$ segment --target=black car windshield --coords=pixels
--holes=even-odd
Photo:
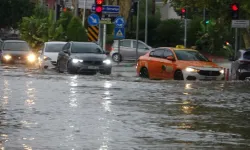
[[[29,51],[29,47],[27,43],[25,42],[6,42],[5,44],[4,42],[3,50],[14,51]]]
[[[66,43],[48,43],[47,45],[46,43],[45,52],[60,52],[65,44]]]
[[[104,52],[100,46],[96,44],[92,43],[73,43],[71,52],[74,53],[91,53],[100,54],[104,54]]]
[[[207,58],[197,51],[185,50],[175,50],[175,54],[176,54],[178,60],[193,61],[209,61]]]
[[[249,60],[250,60],[250,51],[246,51],[243,55],[243,58]]]

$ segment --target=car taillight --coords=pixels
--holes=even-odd
[[[250,64],[250,61],[242,60],[239,62],[242,64]]]

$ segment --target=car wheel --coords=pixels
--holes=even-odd
[[[149,78],[149,76],[148,69],[146,67],[142,67],[140,71],[140,77],[145,78]]]
[[[174,80],[184,80],[183,74],[181,70],[177,70],[174,75]]]
[[[57,66],[57,70],[59,73],[63,73],[63,71],[61,69],[60,61],[58,61]]]
[[[109,69],[104,70],[106,71],[101,71],[100,74],[106,75],[110,75],[112,73],[112,69],[111,68]]]
[[[76,70],[75,69],[71,67],[70,62],[68,62],[67,65],[67,72],[70,74],[75,74],[76,72]]]
[[[120,54],[116,53],[112,55],[112,58],[114,62],[121,62],[121,58],[122,58]]]

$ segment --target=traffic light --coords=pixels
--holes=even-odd
[[[232,3],[231,5],[232,19],[239,19],[239,3]]]
[[[182,18],[186,18],[186,10],[187,9],[183,8],[181,10],[181,16]]]
[[[100,18],[101,19],[102,18],[102,14],[103,8],[104,0],[95,0],[95,12]]]

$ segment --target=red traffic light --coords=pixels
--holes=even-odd
[[[101,5],[104,3],[104,0],[96,0],[96,4]]]
[[[97,14],[98,13],[102,12],[102,8],[103,10],[102,6],[97,6],[96,9]]]
[[[236,4],[233,4],[231,7],[233,11],[238,11],[239,8],[238,7]]]
[[[181,11],[183,13],[187,12],[186,11],[186,9],[182,8]]]

